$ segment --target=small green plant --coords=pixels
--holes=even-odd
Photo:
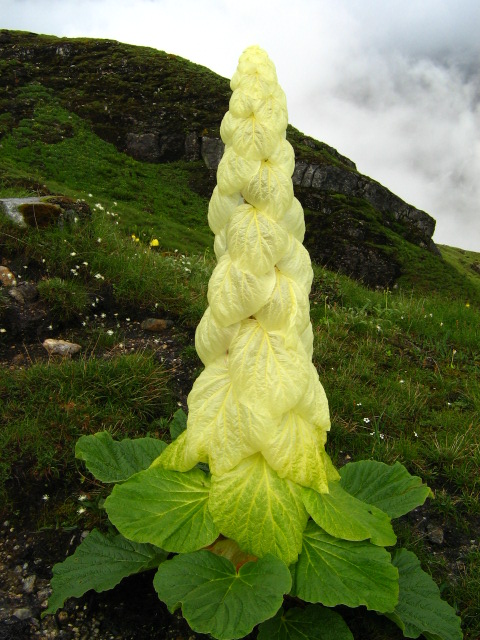
[[[39,281],[38,286],[38,290],[41,298],[45,300],[53,312],[60,317],[67,321],[80,316],[87,308],[89,304],[89,296],[85,286],[81,283],[70,280],[65,280],[59,277],[55,277],[48,279]]]
[[[153,587],[171,611],[180,609],[193,630],[224,640],[245,637],[257,624],[259,640],[302,637],[352,640],[352,633],[335,606],[364,607],[388,617],[409,637],[425,636],[433,640],[461,640],[460,621],[412,552],[394,548],[397,539],[390,522],[424,503],[431,490],[397,462],[392,466],[370,460],[347,464],[338,473],[324,449],[330,424],[329,404],[313,363],[313,332],[309,314],[309,295],[313,274],[309,256],[302,244],[305,229],[302,208],[292,194],[293,150],[285,138],[287,119],[285,97],[277,82],[275,68],[263,50],[254,47],[245,50],[231,84],[234,93],[220,131],[227,148],[218,169],[218,183],[209,205],[209,223],[215,234],[215,251],[218,261],[207,288],[209,305],[196,331],[196,349],[205,367],[188,396],[189,416],[177,412],[171,428],[171,444],[150,438],[115,441],[106,431],[80,438],[75,451],[98,481],[115,485],[104,505],[115,533],[91,532],[71,557],[53,568],[52,595],[46,613],[53,613],[71,596],[111,588],[127,575],[156,567]]]

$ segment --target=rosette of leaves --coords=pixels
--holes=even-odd
[[[313,333],[309,315],[309,294],[312,281],[311,259],[302,244],[305,231],[303,211],[293,192],[294,152],[286,139],[287,113],[285,96],[278,83],[275,68],[263,49],[251,46],[243,53],[231,82],[233,93],[220,130],[225,146],[208,212],[218,262],[208,286],[208,307],[196,331],[196,349],[205,366],[188,397],[188,418],[177,412],[171,430],[173,440],[168,446],[150,438],[115,442],[107,433],[81,437],[76,452],[99,481],[116,484],[104,505],[117,534],[108,536],[92,531],[72,557],[54,568],[48,614],[62,606],[66,597],[111,587],[127,574],[158,566],[153,583],[160,597],[172,611],[180,607],[192,629],[223,640],[243,637],[259,624],[258,639],[348,640],[354,636],[333,606],[362,606],[385,615],[401,627],[407,637],[425,636],[431,640],[460,640],[460,622],[412,553],[404,550],[387,551],[397,543],[391,521],[423,503],[431,491],[397,462],[393,467],[372,461],[349,464],[337,473],[324,449],[330,422],[327,398],[312,362]]]

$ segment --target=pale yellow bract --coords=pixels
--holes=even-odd
[[[295,163],[293,149],[286,139],[287,113],[285,96],[278,83],[274,65],[263,50],[256,46],[245,49],[231,83],[230,107],[220,126],[225,151],[217,172],[217,185],[210,200],[208,220],[215,237],[215,251],[218,262],[208,285],[208,307],[196,331],[196,349],[205,367],[188,396],[189,415],[186,430],[154,463],[178,471],[187,471],[200,462],[208,463],[212,476],[208,508],[221,534],[235,539],[243,550],[260,556],[271,551],[288,563],[296,561],[308,515],[299,496],[302,486],[327,493],[329,480],[339,478],[323,448],[330,422],[327,398],[312,362],[313,333],[310,321],[309,296],[313,275],[309,254],[302,244],[305,232],[303,209],[293,193],[292,175]]]

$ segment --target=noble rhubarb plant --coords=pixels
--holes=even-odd
[[[72,557],[54,567],[48,614],[60,608],[68,597],[111,588],[129,574],[157,567],[153,587],[172,612],[179,607],[192,629],[222,640],[245,637],[257,624],[259,640],[299,638],[347,640],[355,637],[333,606],[362,606],[390,617],[410,639],[423,635],[430,640],[461,640],[460,621],[411,551],[398,549],[391,521],[423,503],[431,491],[397,462],[392,467],[371,460],[348,464],[337,472],[324,449],[330,424],[328,401],[312,361],[313,334],[309,313],[309,295],[313,275],[309,255],[302,243],[305,231],[303,211],[293,192],[294,151],[286,139],[287,113],[285,96],[277,81],[275,67],[262,49],[252,46],[243,53],[231,82],[232,96],[220,129],[225,148],[208,212],[217,260],[208,288],[208,307],[196,331],[196,349],[205,367],[188,395],[188,421],[179,412],[173,420],[170,445],[151,438],[115,442],[107,432],[80,438],[75,453],[99,481],[116,484],[104,505],[115,533],[90,532]]]

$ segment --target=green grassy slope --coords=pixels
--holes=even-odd
[[[182,162],[162,164],[141,163],[117,151],[113,145],[106,142],[93,133],[90,126],[77,116],[62,107],[51,91],[38,84],[30,84],[18,91],[18,99],[30,102],[32,108],[31,117],[22,119],[2,140],[2,153],[0,157],[0,193],[5,197],[9,195],[30,195],[39,189],[51,193],[60,193],[76,198],[84,198],[93,206],[98,203],[116,209],[119,225],[127,233],[149,238],[157,237],[164,248],[203,251],[211,242],[205,214],[207,201],[189,188],[189,181],[193,172],[203,170],[199,163]]]
[[[442,245],[439,248],[444,259],[447,262],[472,285],[477,289],[480,285],[480,253]]]

